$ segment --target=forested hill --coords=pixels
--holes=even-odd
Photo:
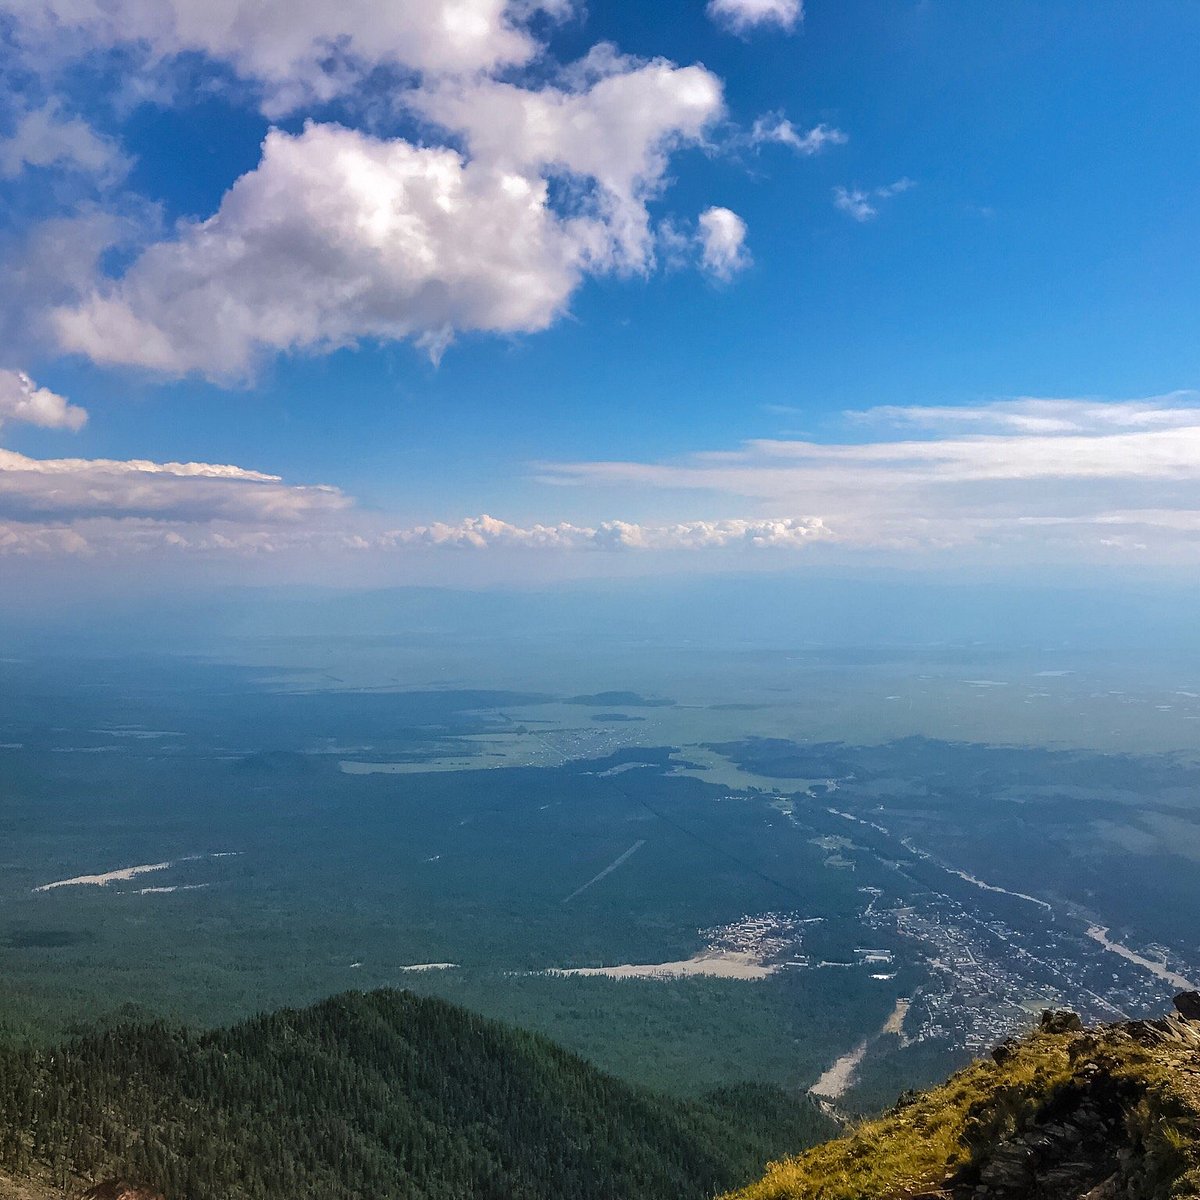
[[[343,995],[306,1009],[281,1011],[221,1030],[201,1033],[157,1024],[131,1025],[87,1035],[55,1049],[0,1047],[0,1170],[19,1180],[52,1185],[73,1194],[99,1179],[132,1178],[176,1200],[292,1200],[299,1196],[333,1200],[489,1200],[704,1198],[753,1178],[769,1158],[830,1135],[826,1120],[806,1100],[747,1085],[691,1103],[619,1082],[541,1037],[505,1027],[442,1001],[393,990]]]

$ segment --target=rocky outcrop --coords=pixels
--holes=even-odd
[[[1200,992],[1193,990],[1183,992],[1176,996],[1173,1003],[1177,1012],[1186,1019],[1194,1021],[1200,1021]]]
[[[1155,1062],[1153,1051],[1179,1051],[1177,1066],[1183,1072],[1200,1072],[1200,1020],[1183,1015],[1194,1010],[1188,994],[1176,1000],[1177,1012],[1157,1020],[1135,1021],[1088,1034],[1074,1013],[1046,1012],[1040,1027],[1050,1033],[1081,1033],[1067,1048],[1074,1071],[1041,1106],[1006,1131],[997,1130],[995,1097],[978,1102],[962,1134],[970,1159],[947,1180],[943,1195],[996,1200],[1043,1197],[1049,1200],[1113,1200],[1153,1196],[1169,1171],[1170,1148],[1161,1142],[1166,1113],[1159,1114],[1159,1130],[1146,1125],[1148,1078],[1118,1067],[1143,1048],[1152,1052],[1146,1068]],[[1199,1113],[1189,1118],[1192,1133],[1200,1138],[1200,1127],[1192,1123]]]
[[[1073,1012],[1046,1012],[1034,1034],[999,1045],[989,1059],[973,1065],[932,1091],[908,1097],[887,1116],[856,1128],[842,1139],[771,1167],[762,1181],[735,1196],[740,1200],[1033,1200],[1200,1200],[1200,994],[1188,991],[1177,998],[1171,1015],[1086,1029]]]

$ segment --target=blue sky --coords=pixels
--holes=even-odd
[[[267,558],[289,577],[379,581],[494,579],[756,566],[802,571],[844,562],[936,569],[963,562],[1023,569],[1039,562],[1194,568],[1200,537],[1200,354],[1196,334],[1198,114],[1191,77],[1200,10],[1186,3],[1007,3],[744,0],[655,4],[414,0],[391,26],[366,5],[120,0],[111,19],[93,2],[0,3],[6,47],[0,137],[7,289],[0,320],[0,571],[19,581],[50,562],[255,579]]]

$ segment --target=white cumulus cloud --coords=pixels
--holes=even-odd
[[[438,523],[395,530],[382,535],[381,544],[387,546],[486,549],[493,547],[550,550],[701,550],[737,547],[754,548],[798,548],[832,536],[821,520],[813,518],[733,519],[660,525],[615,521],[602,522],[592,526],[563,523],[523,527],[486,515],[451,523]]]
[[[20,371],[0,369],[0,427],[7,421],[23,422],[44,428],[77,431],[87,422],[87,412],[82,408],[71,404],[63,397],[43,387],[38,387],[28,375]]]
[[[569,8],[565,0],[509,2],[505,0],[340,0],[335,5],[323,0],[0,0],[0,12],[11,19],[17,42],[32,60],[52,60],[97,49],[125,46],[143,47],[154,61],[193,51],[227,64],[242,77],[263,84],[266,111],[277,114],[309,102],[329,99],[354,88],[373,67],[386,66],[424,73],[472,73],[527,63],[540,49],[523,24],[536,9],[561,14]]]
[[[747,232],[746,224],[737,214],[724,207],[711,207],[702,213],[698,219],[698,235],[701,247],[701,264],[703,268],[719,279],[727,280],[750,264],[750,254],[745,244]]]
[[[310,125],[298,136],[275,130],[267,136],[260,166],[237,181],[213,218],[181,228],[176,239],[150,246],[121,279],[52,314],[62,346],[99,362],[132,364],[174,374],[198,371],[215,378],[245,375],[263,351],[324,350],[371,338],[390,340],[413,338],[436,347],[460,330],[519,332],[543,329],[561,312],[580,277],[589,230],[557,219],[548,207],[545,181],[471,165],[452,149],[417,147],[403,140],[385,141],[337,126]]]
[[[175,558],[179,555],[236,558],[297,554],[311,566],[319,559],[344,561],[347,553],[357,560],[395,561],[399,555],[462,551],[486,551],[569,555],[579,552],[647,554],[684,552],[793,551],[837,538],[816,518],[734,519],[686,522],[670,525],[608,521],[589,526],[569,523],[518,525],[485,515],[451,522],[400,528],[380,533],[327,523],[253,522],[247,513],[237,518],[210,515],[196,521],[160,512],[151,518],[134,513],[92,514],[69,517],[52,514],[24,519],[8,519],[0,505],[0,556],[97,557],[120,560],[142,557]]]
[[[448,82],[413,93],[409,103],[433,122],[464,139],[474,163],[528,177],[565,177],[595,191],[580,198],[581,210],[592,217],[590,255],[634,270],[649,264],[652,246],[646,202],[661,191],[671,152],[682,145],[701,142],[707,129],[723,112],[722,86],[714,75],[700,66],[681,67],[660,58],[646,63],[618,55],[604,43],[566,75],[572,86],[529,89],[491,79]]]
[[[585,273],[650,268],[654,246],[646,203],[660,189],[671,149],[698,139],[723,110],[720,83],[703,68],[618,60],[580,91],[530,90],[483,79],[422,92],[419,104],[429,119],[462,134],[468,152],[383,139],[339,126],[309,123],[299,135],[273,130],[266,138],[260,165],[235,182],[212,218],[182,225],[174,238],[149,246],[119,279],[99,283],[78,302],[57,307],[51,318],[61,346],[98,362],[131,364],[175,375],[196,371],[218,380],[246,376],[265,353],[326,350],[368,339],[412,339],[437,353],[459,332],[521,333],[542,330],[563,312]],[[562,177],[578,186],[558,205],[550,201],[550,179]]]
[[[710,17],[719,23],[737,33],[744,33],[761,26],[774,26],[787,30],[794,29],[803,17],[803,0],[709,0],[707,11]]]
[[[16,178],[28,167],[62,167],[90,174],[105,182],[114,182],[126,173],[129,163],[113,139],[100,135],[82,118],[64,114],[59,100],[52,98],[38,108],[26,109],[17,115],[12,131],[0,140],[0,178]]]

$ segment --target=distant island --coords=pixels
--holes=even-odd
[[[632,691],[606,691],[598,693],[577,695],[569,698],[564,703],[582,706],[610,708],[621,707],[634,707],[649,708],[674,706],[675,700],[664,698],[648,698]]]

